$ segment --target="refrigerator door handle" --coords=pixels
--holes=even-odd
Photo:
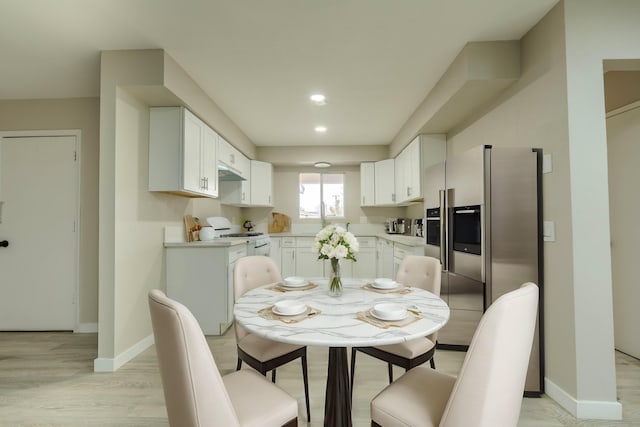
[[[439,190],[440,214],[440,257],[443,267],[444,272],[449,270],[449,262],[447,248],[447,237],[448,233],[447,226],[447,203],[446,190]]]

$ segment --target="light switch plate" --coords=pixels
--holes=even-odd
[[[543,224],[543,240],[551,242],[555,241],[555,222],[551,221],[544,221]]]
[[[552,160],[551,154],[543,154],[543,160],[542,173],[548,173],[552,172],[553,169]]]

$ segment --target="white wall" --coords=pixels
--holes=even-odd
[[[640,212],[640,193],[637,188],[640,177],[640,172],[637,166],[640,162],[640,102],[636,102],[633,109],[618,113],[607,119],[607,125],[611,235],[612,272],[615,337],[615,348],[640,359],[640,311],[637,306],[640,299],[640,289],[636,266],[637,262],[637,243],[640,239],[640,227],[638,227],[638,212]]]
[[[573,222],[574,302],[576,309],[577,386],[578,416],[592,416],[588,407],[583,409],[579,402],[603,402],[616,400],[615,367],[613,349],[613,325],[609,228],[603,227],[594,231],[594,218],[603,223],[609,223],[609,213],[606,128],[604,111],[603,60],[640,58],[640,24],[640,2],[629,0],[610,2],[598,0],[566,0],[565,5],[566,25],[569,144],[571,159],[571,198]],[[606,410],[615,411],[614,405],[610,405]],[[594,373],[593,366],[599,366]]]
[[[96,370],[109,371],[117,369],[149,345],[152,333],[148,312],[147,293],[152,288],[164,289],[163,226],[182,224],[182,215],[189,214],[205,217],[211,215],[241,215],[238,208],[222,208],[216,199],[194,199],[148,191],[148,149],[149,103],[160,93],[177,103],[202,106],[202,110],[195,113],[215,123],[224,116],[209,117],[206,111],[215,111],[215,104],[203,98],[202,93],[186,74],[180,79],[177,66],[160,50],[102,52],[101,65],[100,128],[99,237],[99,318],[98,357],[94,364]],[[171,70],[170,83],[165,82],[165,67],[168,63]],[[221,127],[233,129],[234,125],[221,123]],[[173,93],[165,84],[173,84]]]

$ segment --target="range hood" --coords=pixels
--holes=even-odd
[[[218,181],[242,181],[247,179],[243,177],[238,170],[228,165],[223,162],[219,161],[218,164]]]

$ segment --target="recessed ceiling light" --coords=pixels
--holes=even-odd
[[[325,133],[327,131],[327,127],[325,126],[316,126],[315,129],[316,132],[319,133]]]
[[[314,167],[319,168],[327,168],[331,166],[331,163],[324,161],[321,161],[314,163]]]
[[[317,105],[325,105],[326,103],[326,99],[325,95],[321,94],[314,94],[310,96],[310,100],[316,104]]]

